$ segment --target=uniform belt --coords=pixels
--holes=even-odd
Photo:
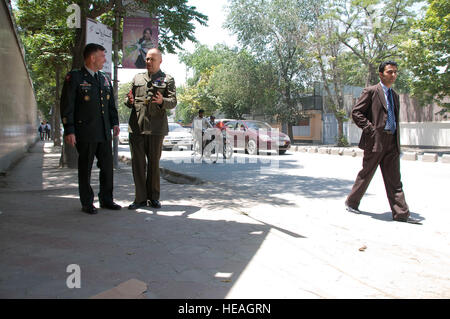
[[[393,132],[389,130],[384,130],[383,132],[389,135],[394,135],[394,132]]]

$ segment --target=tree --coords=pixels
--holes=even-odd
[[[79,68],[83,65],[82,52],[85,44],[86,24],[87,18],[98,19],[110,26],[114,24],[114,15],[112,10],[116,10],[121,16],[128,7],[122,7],[122,0],[28,0],[17,0],[18,9],[16,13],[19,18],[19,26],[23,32],[25,38],[24,42],[29,55],[28,60],[33,61],[29,69],[34,70],[31,74],[39,89],[38,97],[48,97],[49,87],[56,87],[55,100],[56,100],[53,115],[60,111],[58,106],[60,93],[59,84],[60,79],[70,68],[66,67],[72,62],[72,69]],[[187,0],[165,0],[153,1],[137,0],[128,3],[135,9],[141,9],[159,19],[160,40],[159,45],[161,50],[173,53],[186,40],[196,41],[194,34],[194,20],[205,26],[207,20],[206,16],[196,11],[195,7],[186,5]],[[73,1],[81,8],[81,29],[69,29],[66,21],[70,13],[65,10]],[[76,167],[76,151],[72,148],[63,147],[61,162],[70,167]],[[42,48],[45,48],[44,55],[40,55]],[[59,126],[59,118],[56,122],[55,128]],[[40,105],[48,108],[48,103]],[[56,134],[60,133],[58,128]]]
[[[268,62],[259,62],[247,50],[242,50],[236,53],[216,67],[210,79],[210,84],[220,110],[228,117],[240,119],[246,114],[253,113],[265,114],[273,111],[274,101],[278,100],[279,96],[275,85],[277,80],[273,66]]]
[[[82,51],[84,47],[86,34],[85,26],[87,18],[95,19],[104,17],[102,22],[112,27],[114,22],[111,15],[112,10],[118,10],[121,16],[128,10],[130,12],[137,10],[142,10],[148,12],[150,16],[157,18],[159,23],[159,47],[163,52],[174,53],[176,49],[183,49],[181,45],[187,40],[196,41],[194,34],[195,28],[193,21],[196,21],[202,25],[206,25],[207,20],[207,16],[197,11],[195,6],[187,6],[187,0],[164,0],[154,1],[140,0],[132,1],[125,5],[122,4],[123,0],[76,0],[75,2],[80,6],[81,12],[81,21],[82,29],[77,29],[76,36],[76,40],[73,47],[73,68],[78,68],[82,66]],[[120,44],[120,50],[124,50]]]
[[[182,88],[177,95],[178,102],[176,112],[177,119],[181,119],[183,123],[190,123],[197,114],[200,109],[204,110],[206,116],[213,114],[218,108],[215,97],[209,84],[210,77],[214,70],[214,66],[211,67],[200,74],[197,82]]]
[[[66,28],[65,21],[60,17],[65,15],[67,5],[66,1],[60,0],[43,1],[39,0],[32,1],[18,0],[16,4],[18,9],[15,13],[20,32],[21,38],[26,50],[26,59],[29,71],[34,83],[38,107],[43,114],[51,114],[52,118],[51,123],[54,143],[55,147],[61,145],[59,102],[59,93],[61,80],[71,61],[70,50],[71,43],[73,39],[72,33]]]
[[[128,123],[131,111],[131,109],[126,106],[125,103],[127,99],[127,93],[128,93],[131,86],[131,82],[126,82],[128,83],[122,83],[119,85],[118,94],[118,99],[117,103],[118,107],[119,122],[122,123]]]
[[[318,23],[310,40],[315,50],[315,54],[318,64],[324,88],[327,93],[326,97],[328,108],[332,111],[336,118],[338,123],[338,129],[337,146],[347,146],[348,144],[343,131],[343,123],[349,119],[344,105],[344,94],[343,90],[345,83],[344,65],[345,57],[344,47],[339,39],[339,32],[336,22],[328,16],[326,12],[324,14],[321,9],[322,3],[319,2],[314,10]]]
[[[193,53],[180,53],[180,61],[186,64],[187,68],[193,71],[193,77],[187,80],[187,85],[178,91],[178,103],[176,111],[177,119],[181,119],[185,123],[190,123],[197,114],[199,109],[204,109],[207,116],[220,109],[218,103],[210,85],[210,79],[216,67],[229,60],[236,52],[223,45],[217,45],[211,50],[205,45],[198,44]]]
[[[228,15],[225,26],[237,35],[239,42],[262,60],[271,61],[275,67],[281,100],[276,104],[276,113],[282,121],[288,124],[288,134],[292,139],[292,124],[298,120],[298,108],[297,97],[311,79],[310,72],[312,68],[312,60],[306,40],[315,22],[313,12],[314,2],[306,0],[261,0],[257,1],[251,0],[231,0],[228,9]]]
[[[407,39],[402,43],[401,48],[404,55],[407,67],[412,71],[413,75],[410,83],[412,95],[417,98],[425,104],[427,104],[434,100],[440,105],[444,107],[446,111],[450,111],[450,103],[444,102],[444,98],[450,95],[450,72],[449,68],[450,62],[450,2],[443,0],[428,0],[429,7],[424,18],[416,22],[411,30],[407,35]]]
[[[383,61],[389,59],[394,59],[399,57],[398,44],[403,35],[407,34],[412,24],[415,14],[411,11],[412,5],[420,0],[332,0],[332,10],[330,17],[339,23],[339,31],[338,35],[339,39],[352,53],[364,67],[366,75],[365,86],[377,83],[379,81],[378,72],[378,65]]]
[[[179,104],[177,108],[177,118],[189,123],[202,107],[207,115],[219,111],[232,118],[242,118],[244,114],[255,112],[264,113],[268,110],[273,111],[273,103],[278,99],[276,87],[277,78],[273,66],[268,62],[261,62],[245,50],[231,49],[223,45],[216,45],[212,50],[203,45],[198,45],[193,53],[182,54],[181,59],[193,72],[193,77],[188,80],[188,85],[179,91]]]

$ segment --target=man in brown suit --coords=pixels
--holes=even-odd
[[[161,71],[162,56],[160,51],[155,47],[147,51],[146,60],[147,71],[136,75],[133,80],[126,103],[131,110],[129,122],[129,138],[132,162],[132,168],[135,185],[135,201],[127,208],[135,209],[149,205],[154,208],[161,208],[160,199],[160,171],[159,164],[164,136],[168,134],[168,127],[167,110],[174,109],[177,103],[175,82],[173,77]]]
[[[411,217],[403,192],[400,171],[399,113],[399,95],[391,89],[397,77],[398,67],[396,62],[387,61],[380,64],[379,68],[380,84],[365,88],[359,99],[352,109],[352,117],[356,125],[363,130],[359,147],[364,150],[363,167],[358,174],[352,189],[345,203],[347,210],[354,213],[361,213],[358,209],[360,202],[368,187],[379,165],[382,173],[387,195],[392,212],[394,221],[407,222],[416,224],[420,222]]]

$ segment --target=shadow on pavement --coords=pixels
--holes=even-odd
[[[391,211],[387,212],[382,213],[384,214],[378,214],[364,211],[360,211],[360,215],[363,215],[368,216],[374,219],[384,221],[390,222],[394,222],[394,221],[392,217],[392,213]],[[427,218],[422,217],[420,214],[412,212],[410,212],[411,217],[412,217],[419,220],[421,222],[425,220]]]
[[[132,211],[124,207],[118,211],[100,209],[97,215],[82,214],[78,194],[76,170],[57,169],[59,156],[47,156],[35,151],[8,176],[0,189],[0,257],[2,261],[0,275],[0,298],[88,298],[132,278],[146,282],[152,295],[158,298],[225,298],[241,274],[258,250],[273,226],[262,223],[248,223],[217,219],[213,220],[207,219],[208,214],[196,219],[195,214],[205,209],[201,199],[212,199],[211,195],[222,195],[220,200],[228,200],[228,192],[212,192],[206,187],[195,190],[194,186],[163,184],[162,191],[171,201],[158,211],[147,209]],[[120,203],[133,201],[134,189],[129,166],[115,171],[115,197]],[[68,289],[65,282],[70,274],[66,270],[69,264],[78,264],[81,269],[81,289]],[[95,192],[98,188],[98,170],[94,168],[91,182]],[[42,174],[30,174],[29,170],[37,171],[40,162]],[[175,193],[180,198],[189,200],[177,205]],[[11,186],[8,182],[13,180],[17,183]],[[241,199],[248,195],[241,193]],[[43,145],[38,142],[37,149]],[[28,176],[27,182],[21,181]],[[296,237],[304,237],[291,233]]]

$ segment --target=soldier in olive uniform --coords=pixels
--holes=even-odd
[[[78,171],[79,193],[83,211],[89,214],[94,214],[98,211],[93,204],[94,194],[90,184],[91,172],[94,156],[97,157],[100,174],[100,191],[98,195],[101,208],[117,210],[122,207],[113,202],[113,162],[111,140],[111,129],[114,129],[114,136],[118,135],[120,130],[117,110],[115,105],[113,89],[111,82],[101,70],[105,61],[105,48],[101,45],[90,43],[84,49],[84,58],[85,66],[79,70],[72,70],[66,75],[61,98],[61,115],[64,128],[64,138],[67,145],[76,146],[78,153]]]
[[[129,122],[129,138],[132,161],[132,168],[135,185],[135,199],[128,209],[136,209],[147,205],[148,200],[151,207],[160,208],[160,179],[159,162],[161,155],[164,136],[168,134],[168,123],[166,110],[174,108],[177,104],[175,83],[174,78],[160,70],[162,59],[161,53],[156,47],[148,51],[146,57],[147,72],[137,74],[133,80],[126,104],[131,110]]]

